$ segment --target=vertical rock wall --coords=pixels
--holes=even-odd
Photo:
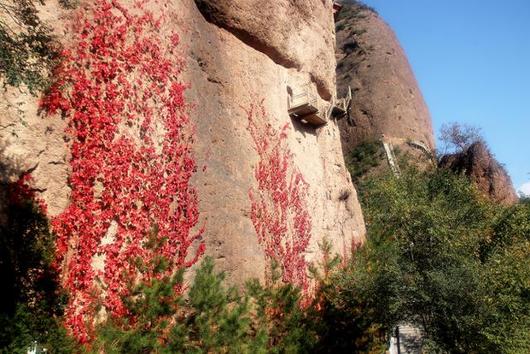
[[[364,225],[359,204],[342,156],[338,126],[332,121],[320,128],[306,125],[290,118],[287,111],[287,85],[298,84],[314,85],[323,99],[329,99],[334,93],[334,38],[331,2],[313,1],[215,1],[197,0],[190,17],[190,52],[189,71],[191,86],[189,97],[198,104],[192,115],[197,123],[197,155],[206,162],[207,171],[196,176],[200,194],[202,215],[206,223],[207,252],[228,272],[229,279],[237,284],[251,276],[263,277],[268,261],[264,253],[264,246],[258,242],[255,228],[251,220],[250,190],[257,187],[255,172],[259,156],[248,128],[248,111],[254,104],[262,107],[265,115],[258,115],[263,130],[268,123],[278,134],[286,125],[286,146],[292,155],[292,167],[300,172],[308,186],[305,198],[311,217],[311,239],[304,253],[308,262],[318,257],[318,243],[325,238],[332,242],[336,252],[347,255],[353,242],[360,242],[364,236]]]
[[[25,87],[16,87],[4,86],[3,78],[0,77],[0,128],[0,175],[2,184],[16,181],[23,172],[30,172],[34,178],[34,187],[46,201],[49,215],[54,216],[61,212],[67,205],[70,191],[67,185],[69,150],[64,140],[65,122],[60,119],[49,120],[45,119],[39,109],[39,93],[31,94]],[[38,6],[39,15],[43,22],[52,28],[54,35],[63,39],[67,33],[66,24],[70,21],[69,12],[61,7],[55,2],[48,2],[46,6]]]
[[[343,119],[340,123],[344,151],[347,153],[362,142],[379,139],[384,135],[386,141],[402,141],[411,140],[419,142],[430,149],[434,149],[434,139],[430,115],[405,54],[392,30],[374,11],[359,5],[347,5],[342,10],[337,21],[337,82],[340,95],[345,95],[350,86],[353,92],[353,97],[349,119]]]
[[[347,256],[353,243],[363,241],[364,225],[356,193],[344,164],[338,126],[333,120],[321,127],[310,126],[291,119],[287,111],[287,85],[313,85],[323,101],[328,100],[335,94],[334,75],[334,31],[330,1],[237,1],[173,0],[164,5],[154,5],[148,9],[156,14],[169,13],[166,25],[180,35],[179,50],[186,62],[179,80],[190,85],[185,90],[186,102],[190,103],[189,115],[194,127],[193,148],[197,169],[191,182],[198,192],[200,217],[197,228],[204,227],[202,238],[206,245],[206,253],[214,258],[220,270],[227,270],[229,281],[238,284],[251,277],[264,278],[270,255],[266,255],[264,242],[258,239],[257,225],[252,219],[252,204],[249,192],[262,193],[262,198],[271,204],[263,210],[274,211],[275,204],[287,212],[283,241],[295,245],[295,250],[284,250],[283,257],[294,251],[308,263],[318,258],[318,243],[325,239],[331,241],[335,251]],[[66,119],[59,114],[45,116],[39,109],[39,99],[18,88],[7,88],[2,93],[0,104],[3,181],[14,180],[24,172],[32,172],[33,185],[47,205],[50,217],[58,216],[70,205],[72,192],[68,178],[71,174],[71,136],[65,131]],[[278,132],[268,136],[272,144],[280,144],[284,160],[288,162],[285,173],[283,193],[291,205],[285,208],[274,201],[275,188],[261,188],[257,171],[260,162],[274,163],[273,155],[261,156],[249,129],[249,111],[256,108],[254,119],[264,131]],[[55,1],[49,1],[40,11],[42,18],[49,23],[65,46],[73,43],[67,26],[92,5],[83,1],[75,11],[60,9]],[[310,213],[310,239],[303,245],[296,238],[301,225],[292,211],[302,208]],[[124,8],[133,8],[132,1],[118,1]],[[158,141],[161,135],[154,130],[153,140]],[[75,247],[75,235],[71,235],[70,247]],[[112,235],[107,235],[104,242],[112,242]],[[298,190],[296,199],[288,192]],[[92,265],[97,270],[104,266],[96,263]],[[114,223],[106,233],[112,233]]]

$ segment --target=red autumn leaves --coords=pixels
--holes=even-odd
[[[183,95],[186,87],[179,79],[184,62],[176,51],[179,40],[178,34],[161,35],[165,18],[155,16],[140,1],[129,11],[115,1],[98,0],[78,18],[74,33],[76,38],[71,50],[64,51],[62,64],[57,68],[55,84],[43,101],[43,106],[50,112],[60,111],[67,119],[67,133],[71,140],[71,203],[62,214],[53,219],[52,226],[57,235],[57,262],[62,267],[63,283],[70,295],[66,313],[66,327],[82,342],[88,342],[97,301],[102,298],[104,308],[111,316],[128,316],[127,310],[121,300],[127,294],[129,282],[139,276],[133,261],[139,258],[146,264],[154,255],[145,245],[151,229],[156,226],[159,238],[167,239],[160,251],[171,263],[168,271],[190,267],[204,253],[204,243],[200,240],[202,231],[195,231],[199,216],[196,190],[189,183],[196,170],[196,163],[192,156],[193,130],[187,114],[188,108]],[[98,256],[104,258],[104,268],[100,271],[93,264]],[[147,270],[141,274],[142,281],[149,281],[154,272]]]
[[[110,316],[130,316],[121,300],[128,294],[128,284],[132,281],[148,281],[156,275],[148,269],[140,275],[134,261],[139,258],[146,264],[156,255],[146,246],[151,228],[157,227],[159,238],[166,240],[160,252],[170,261],[168,272],[192,266],[204,252],[204,243],[201,239],[202,229],[196,230],[199,216],[197,191],[189,183],[196,170],[196,163],[192,155],[193,127],[187,113],[189,108],[183,95],[187,85],[179,80],[185,62],[178,52],[179,36],[166,30],[164,15],[156,16],[148,10],[149,0],[137,2],[128,10],[117,1],[97,0],[87,9],[81,9],[72,32],[74,39],[69,49],[63,51],[62,63],[56,69],[55,82],[41,103],[49,113],[61,113],[66,120],[71,154],[71,202],[65,211],[52,220],[52,227],[57,236],[57,264],[61,269],[64,286],[70,295],[66,311],[66,327],[81,342],[89,342],[98,303],[102,305]],[[250,192],[252,222],[267,256],[280,264],[284,281],[298,285],[307,293],[309,285],[304,255],[311,237],[311,221],[305,200],[308,186],[293,162],[293,157],[286,143],[286,126],[280,132],[270,126],[262,105],[248,109],[249,128],[259,159],[255,172],[257,188]],[[100,257],[105,259],[99,267],[95,265]]]
[[[264,248],[268,261],[275,260],[281,268],[283,281],[299,286],[306,295],[309,290],[309,282],[307,272],[308,266],[304,255],[311,238],[311,218],[308,211],[306,200],[308,185],[302,175],[293,162],[293,157],[286,140],[288,127],[286,124],[279,132],[271,126],[262,102],[258,105],[253,105],[247,110],[248,124],[248,129],[252,137],[259,160],[254,172],[258,188],[248,191],[251,202],[251,218],[260,243]]]

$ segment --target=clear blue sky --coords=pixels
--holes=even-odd
[[[525,183],[530,182],[530,0],[366,0],[365,3],[375,8],[396,33],[410,61],[431,113],[436,135],[442,123],[456,121],[480,127],[485,138],[499,161],[505,165],[512,178],[515,187],[519,189]]]

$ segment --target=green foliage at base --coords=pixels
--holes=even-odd
[[[71,353],[74,341],[67,336],[61,322],[62,310],[66,300],[59,287],[55,270],[51,267],[54,251],[54,238],[49,229],[48,220],[42,212],[39,206],[31,200],[20,200],[9,203],[3,215],[5,219],[0,226],[0,278],[3,282],[0,294],[0,353],[21,353],[26,354],[27,348],[35,340],[49,348],[55,348],[51,353]]]
[[[348,264],[344,264],[339,257],[331,258],[329,245],[325,242],[321,247],[324,255],[323,262],[319,265],[325,275],[316,278],[319,288],[313,307],[309,308],[311,321],[317,334],[317,341],[310,352],[325,353],[384,353],[387,347],[388,341],[387,333],[389,329],[384,326],[379,320],[386,311],[386,304],[382,303],[379,294],[374,293],[375,288],[371,284],[375,283],[371,275],[379,275],[378,269],[367,270],[366,265],[366,254],[367,248],[361,248],[356,251]]]
[[[105,315],[95,330],[93,343],[88,347],[75,346],[61,325],[63,299],[50,265],[54,237],[47,230],[47,221],[32,203],[23,203],[9,210],[8,226],[1,230],[2,274],[10,286],[3,294],[11,294],[2,304],[0,319],[0,353],[24,353],[34,339],[53,353],[89,352],[99,353],[384,353],[396,324],[410,323],[424,332],[423,351],[431,353],[530,353],[530,202],[524,201],[510,207],[496,205],[481,196],[467,179],[443,170],[420,171],[403,167],[399,178],[388,173],[363,179],[360,187],[368,233],[367,243],[356,250],[348,262],[332,255],[329,243],[321,244],[323,256],[319,264],[311,267],[316,286],[313,299],[305,298],[297,288],[280,282],[279,268],[272,264],[272,279],[265,285],[254,279],[239,288],[225,286],[225,274],[215,272],[213,260],[207,257],[196,270],[191,284],[186,284],[184,271],[167,276],[167,260],[157,256],[148,264],[137,261],[138,270],[154,274],[153,279],[129,285],[130,294],[123,299],[131,316],[126,319]],[[148,246],[155,250],[165,242],[154,232]],[[47,277],[34,277],[35,270]]]
[[[303,322],[305,317],[300,304],[300,295],[298,290],[286,285],[275,287],[263,287],[257,280],[247,283],[246,290],[243,295],[233,287],[224,287],[224,274],[215,272],[212,259],[207,258],[196,272],[194,281],[186,296],[178,296],[173,287],[182,284],[182,272],[169,279],[153,280],[149,286],[139,285],[127,300],[129,309],[136,319],[132,324],[119,319],[110,319],[97,328],[95,344],[92,349],[96,353],[172,353],[295,353],[309,347],[309,338]]]
[[[346,270],[336,273],[334,283],[337,290],[329,294],[330,302],[347,315],[353,309],[361,307],[363,311],[354,321],[367,323],[387,333],[398,323],[411,323],[424,330],[428,352],[459,353],[526,353],[530,350],[530,210],[525,203],[508,208],[496,205],[482,198],[467,179],[439,170],[422,172],[409,168],[403,170],[400,178],[386,175],[367,180],[362,187],[362,198],[368,231],[368,241]]]
[[[48,353],[73,353],[77,347],[76,343],[72,338],[68,336],[59,318],[53,316],[53,312],[49,308],[49,304],[42,303],[32,305],[20,304],[17,308],[15,314],[10,316],[0,315],[0,326],[1,330],[0,339],[0,353],[11,354],[27,354],[27,350],[35,340],[41,347],[48,348]]]

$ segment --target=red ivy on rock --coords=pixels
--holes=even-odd
[[[150,230],[154,225],[158,230],[158,237],[165,239],[161,252],[170,262],[169,272],[192,266],[204,252],[204,244],[201,240],[202,231],[192,232],[199,220],[197,192],[190,184],[190,179],[196,171],[196,164],[192,155],[193,131],[187,112],[189,108],[184,99],[185,84],[178,80],[185,62],[178,53],[179,36],[175,33],[164,34],[165,15],[158,17],[148,10],[149,0],[139,1],[126,8],[117,1],[95,0],[88,9],[81,9],[73,29],[74,42],[70,49],[63,52],[63,61],[56,71],[56,82],[41,103],[49,113],[60,111],[67,121],[67,133],[71,146],[71,203],[64,212],[52,220],[52,226],[57,235],[57,263],[61,268],[64,286],[70,294],[65,316],[67,329],[81,342],[89,342],[96,302],[100,300],[110,316],[129,316],[122,300],[127,294],[129,281],[148,280],[155,275],[150,269],[139,275],[134,260],[140,257],[146,265],[154,255],[146,246]],[[104,256],[104,270],[99,270],[92,265],[95,256]]]
[[[247,110],[248,128],[254,142],[254,146],[259,158],[254,174],[257,184],[257,189],[250,189],[249,194],[251,205],[251,218],[258,237],[259,243],[263,246],[267,257],[278,262],[281,268],[283,281],[299,286],[306,296],[309,290],[308,267],[304,254],[311,238],[311,218],[308,211],[306,200],[308,185],[300,172],[293,162],[293,156],[286,142],[288,125],[287,124],[279,131],[273,128],[270,123],[262,102],[257,105],[253,105]]]
[[[28,202],[36,203],[35,204],[41,213],[42,212],[45,216],[47,209],[46,204],[42,198],[38,197],[35,190],[31,186],[33,179],[30,173],[26,172],[21,175],[16,182],[11,183],[7,184],[8,205],[19,205]]]

